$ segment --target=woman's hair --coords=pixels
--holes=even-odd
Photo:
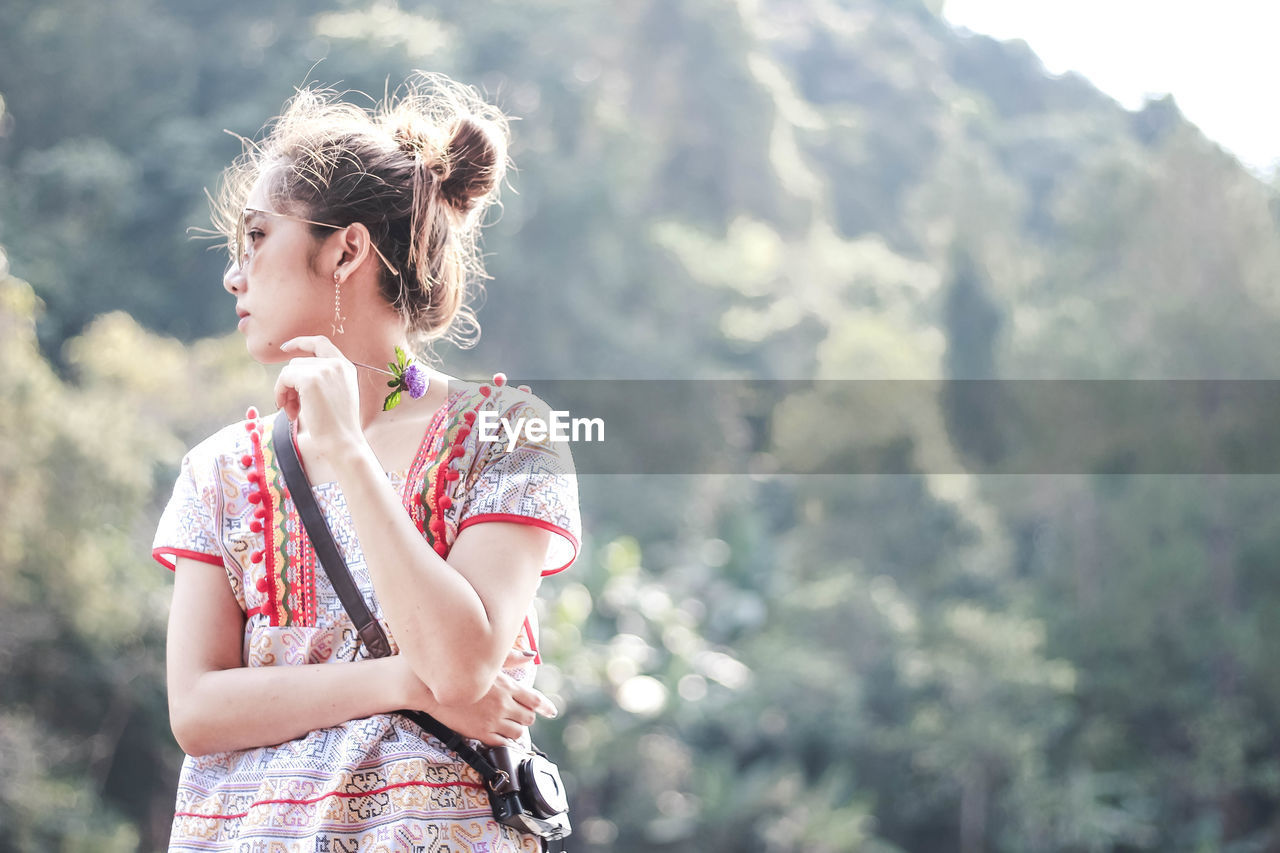
[[[278,211],[334,225],[365,224],[374,242],[401,274],[396,277],[379,263],[381,292],[407,321],[411,335],[425,343],[444,338],[466,348],[478,339],[479,325],[469,303],[468,288],[480,289],[485,273],[477,241],[485,209],[495,201],[508,165],[508,125],[506,117],[469,87],[438,73],[415,72],[403,86],[370,110],[339,100],[333,89],[299,89],[260,143],[242,138],[245,150],[225,171],[212,209],[216,229],[231,239],[255,180],[266,174],[270,198]],[[313,226],[316,235],[327,230]]]

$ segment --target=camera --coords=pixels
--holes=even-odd
[[[568,817],[568,801],[558,769],[543,753],[536,751],[530,753],[504,746],[480,749],[484,756],[501,774],[496,781],[491,782],[489,795],[494,818],[499,822],[546,839],[562,839],[570,835],[572,830]]]

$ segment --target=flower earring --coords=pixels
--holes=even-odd
[[[344,326],[345,318],[342,314],[340,305],[341,297],[341,281],[339,272],[335,270],[334,277],[334,315],[332,323],[332,333],[334,336],[344,333]]]

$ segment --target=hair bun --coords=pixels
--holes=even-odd
[[[464,214],[470,213],[479,201],[492,193],[505,175],[506,155],[502,136],[494,131],[487,121],[470,117],[459,118],[447,146],[443,171],[435,170],[443,179],[439,187],[442,197],[454,208]]]
[[[404,116],[392,131],[393,139],[400,150],[411,156],[419,155],[429,163],[439,159],[439,146],[431,127],[416,116]]]

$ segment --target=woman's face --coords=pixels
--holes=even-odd
[[[312,269],[310,264],[317,242],[307,224],[277,216],[248,213],[244,229],[248,261],[241,266],[232,263],[224,274],[224,288],[236,298],[235,308],[240,318],[238,329],[244,334],[249,354],[260,363],[275,363],[291,358],[279,350],[280,344],[294,337],[329,333],[333,311],[333,283]],[[250,193],[245,207],[265,211],[275,211],[267,190],[268,182],[261,176]]]

